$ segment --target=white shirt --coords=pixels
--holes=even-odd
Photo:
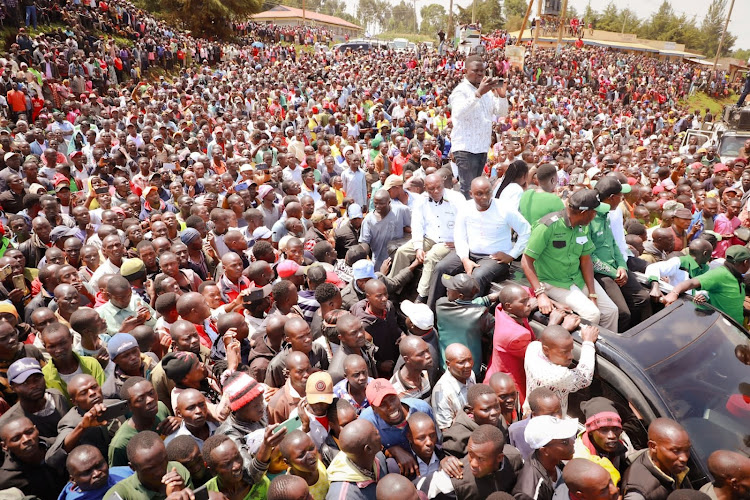
[[[95,291],[99,291],[98,283],[98,279],[105,275],[110,274],[120,274],[120,267],[116,266],[107,258],[97,269],[93,274],[89,282],[91,286]],[[126,262],[129,259],[122,259],[122,263]]]
[[[534,341],[529,344],[525,354],[524,364],[527,381],[526,386],[527,390],[526,394],[539,387],[547,387],[560,398],[563,415],[567,414],[568,398],[569,393],[574,392],[589,386],[592,382],[595,363],[595,347],[593,342],[583,342],[579,362],[576,368],[572,369],[552,363],[543,352],[541,341]],[[525,414],[531,410],[527,398],[523,408]]]
[[[487,92],[480,98],[476,97],[477,88],[464,78],[462,82],[458,84],[449,97],[449,103],[451,107],[453,128],[450,137],[453,151],[465,151],[475,154],[487,153],[490,147],[492,127],[495,117],[508,115],[508,99],[498,97],[492,92]]]
[[[434,202],[427,193],[423,193],[413,208],[411,225],[412,229],[412,245],[415,250],[423,248],[423,240],[427,238],[437,243],[453,242],[454,238],[455,221],[459,208],[467,202],[461,194],[456,191],[445,189],[441,203]]]
[[[529,224],[518,211],[511,208],[502,207],[498,200],[492,199],[490,206],[486,211],[480,212],[473,200],[467,201],[456,217],[454,236],[456,254],[462,259],[467,258],[470,252],[487,255],[501,251],[511,256],[515,259],[523,252],[530,236],[531,229]],[[519,235],[515,244],[511,241],[511,228]]]
[[[614,239],[623,257],[626,261],[630,255],[625,239],[624,224],[624,216],[622,211],[619,207],[614,210],[610,210],[608,213],[608,218]]]
[[[467,403],[467,398],[468,388],[476,384],[473,370],[470,377],[465,384],[460,382],[448,371],[438,380],[433,389],[432,398],[432,405],[435,415],[435,419],[440,430],[446,429],[451,426],[457,413],[463,409]]]
[[[289,167],[285,167],[282,172],[282,180],[289,180],[294,181],[300,184],[302,183],[302,171],[303,169],[298,166],[294,170]]]
[[[517,210],[520,205],[520,200],[524,192],[524,190],[518,183],[512,182],[505,187],[498,198],[496,195],[502,182],[502,178],[493,190],[492,197],[497,199],[501,206],[512,207]]]

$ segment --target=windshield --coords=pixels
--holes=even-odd
[[[747,336],[724,317],[712,311],[705,314],[715,315],[716,320],[705,333],[680,351],[648,370],[657,388],[674,413],[677,420],[685,427],[697,452],[705,458],[717,449],[747,450],[750,444],[750,342]]]
[[[396,49],[402,49],[406,48],[408,44],[408,40],[402,39],[393,39],[393,44]]]
[[[744,144],[750,137],[750,136],[741,136],[729,135],[731,136],[724,135],[721,139],[720,143],[719,152],[718,151],[720,157],[730,157],[737,158],[740,154],[740,150]]]

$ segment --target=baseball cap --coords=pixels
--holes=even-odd
[[[601,204],[598,192],[596,190],[588,189],[584,189],[575,192],[570,196],[569,203],[570,207],[580,211],[594,210]]]
[[[366,397],[371,406],[380,406],[384,397],[391,395],[399,395],[391,383],[386,379],[382,378],[378,378],[369,383],[366,388]]]
[[[348,206],[347,212],[349,219],[352,219],[363,218],[363,214],[361,206],[358,204],[354,203]]]
[[[629,184],[621,184],[617,178],[613,176],[605,176],[597,182],[594,188],[599,194],[599,199],[606,199],[613,195],[621,193],[629,193],[632,189]]]
[[[674,217],[676,218],[685,219],[692,219],[692,214],[690,210],[686,208],[682,207],[684,208],[677,208],[675,211]]]
[[[746,260],[750,259],[750,249],[742,245],[732,245],[727,249],[726,254],[726,260],[733,263],[742,262]]]
[[[20,156],[20,154],[16,152],[6,152],[4,156],[4,161],[6,161],[10,158],[17,155]]]
[[[714,165],[713,169],[714,173],[718,172],[722,172],[727,171],[729,170],[727,166],[725,164],[721,163],[718,163]]]
[[[416,303],[405,299],[400,306],[401,310],[406,316],[410,318],[415,327],[419,328],[421,330],[431,330],[434,326],[434,316],[432,310],[426,304]]]
[[[478,288],[478,285],[475,279],[471,276],[465,273],[461,273],[454,276],[443,274],[441,281],[446,288],[450,290],[455,290],[467,297],[473,298],[475,292]]]
[[[242,292],[243,302],[246,303],[250,303],[255,302],[267,297],[271,294],[272,288],[273,285],[269,284],[267,286],[261,287],[250,288]]]
[[[264,226],[260,226],[254,230],[252,234],[253,239],[257,240],[260,239],[264,239],[269,238],[273,235],[272,234],[271,230]]]
[[[277,265],[277,272],[280,278],[284,279],[294,275],[303,275],[306,268],[301,266],[292,260],[286,260]]]
[[[403,179],[400,175],[392,174],[387,177],[383,186],[383,189],[388,190],[393,187],[398,186],[402,186],[404,183]]]
[[[310,375],[306,383],[306,396],[308,404],[324,403],[331,404],[334,398],[333,389],[333,384],[332,379],[329,373],[320,371]]]
[[[121,275],[126,278],[132,277],[142,271],[145,271],[145,264],[141,259],[137,258],[131,258],[123,262],[120,271]]]
[[[75,236],[77,232],[75,229],[62,226],[56,226],[50,233],[50,241],[55,242],[64,237],[70,237]]]
[[[311,223],[314,224],[318,223],[324,220],[328,217],[328,214],[323,212],[315,212],[310,218]]]
[[[252,165],[250,164],[242,164],[239,170],[241,172],[252,171],[253,169]]]
[[[27,357],[26,358],[22,358],[12,363],[8,369],[7,376],[10,383],[24,383],[31,375],[38,374],[42,374],[40,363],[35,358]]]
[[[374,264],[372,261],[365,259],[361,259],[355,263],[352,267],[353,276],[354,280],[369,278],[373,279],[377,277],[374,272]]]
[[[524,434],[524,438],[527,444],[533,449],[539,449],[556,439],[565,439],[575,437],[578,431],[578,421],[575,419],[559,419],[556,417],[548,415],[531,418],[526,428]]]
[[[426,154],[422,154],[420,157],[420,161],[423,160],[430,160],[433,158],[430,155]]]
[[[113,360],[119,355],[131,349],[138,347],[138,343],[134,337],[128,333],[121,333],[123,332],[113,335],[107,344],[107,349],[110,355]]]

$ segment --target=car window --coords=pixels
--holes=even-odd
[[[738,449],[747,451],[750,446],[750,359],[750,342],[747,335],[721,315],[713,314],[716,320],[708,330],[689,345],[647,370],[657,389],[673,411],[677,420],[684,426],[691,437],[695,449],[704,457],[718,449]]]

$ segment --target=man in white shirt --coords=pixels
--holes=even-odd
[[[567,411],[569,394],[589,386],[592,382],[595,365],[595,343],[598,338],[599,331],[598,327],[590,325],[582,325],[581,330],[582,344],[580,358],[576,367],[572,369],[568,368],[573,360],[573,339],[568,330],[558,325],[552,325],[545,328],[541,336],[541,341],[535,341],[530,343],[526,351],[524,360],[527,394],[539,387],[547,387],[560,398],[563,417]],[[530,411],[528,399],[524,403],[523,411],[525,415]]]
[[[508,116],[508,102],[505,89],[498,78],[485,76],[485,65],[480,55],[472,55],[467,58],[465,66],[465,79],[455,87],[449,98],[452,111],[453,128],[451,134],[452,153],[458,167],[461,193],[468,198],[471,181],[480,175],[485,164],[490,146],[493,122],[497,116]]]
[[[475,375],[473,370],[474,360],[469,348],[461,344],[455,343],[446,347],[445,354],[446,372],[438,381],[433,388],[432,403],[436,422],[440,430],[450,427],[457,414],[467,405],[467,399],[468,389],[476,383]]]
[[[528,241],[531,231],[529,224],[517,210],[511,207],[501,206],[497,199],[491,198],[491,185],[487,177],[479,176],[472,181],[470,193],[473,199],[466,202],[456,216],[454,235],[455,251],[444,258],[435,266],[432,277],[447,274],[452,276],[463,272],[470,275],[476,280],[479,287],[479,296],[486,294],[490,284],[508,273],[510,263],[522,254]],[[445,288],[440,279],[432,279],[430,283],[428,305],[432,307],[439,298],[445,295]],[[518,234],[515,244],[511,239],[511,229]]]
[[[444,189],[444,182],[443,177],[437,174],[431,174],[425,178],[425,192],[419,198],[412,211],[411,225],[412,229],[412,239],[397,250],[394,256],[389,276],[393,277],[413,262],[415,258],[423,264],[422,274],[417,287],[418,294],[422,300],[426,300],[429,290],[430,281],[434,267],[454,249],[454,229],[456,216],[460,207],[467,202],[458,192]]]

